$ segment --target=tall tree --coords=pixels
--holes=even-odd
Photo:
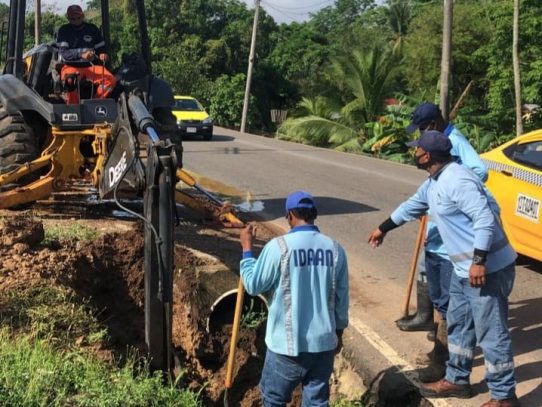
[[[514,79],[515,101],[516,123],[516,137],[523,133],[522,110],[521,87],[521,81],[519,59],[519,22],[520,0],[514,0],[513,30],[513,59]]]
[[[452,35],[453,15],[453,0],[444,0],[443,34],[441,68],[440,85],[440,108],[444,118],[448,119],[449,103],[449,86],[451,66]]]

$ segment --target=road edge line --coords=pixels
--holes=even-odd
[[[387,360],[394,366],[415,386],[419,388],[420,384],[421,384],[417,376],[414,372],[415,368],[404,359],[383,339],[373,330],[367,325],[357,318],[350,317],[350,326],[353,328],[362,336]],[[435,407],[452,407],[450,403],[444,399],[426,399]]]

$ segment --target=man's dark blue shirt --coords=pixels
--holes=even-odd
[[[71,24],[66,24],[60,27],[57,36],[57,44],[59,47],[62,60],[67,61],[76,61],[81,59],[81,53],[90,50],[94,50],[97,55],[105,53],[105,43],[101,33],[97,26],[91,23],[83,22],[82,26],[75,26]]]

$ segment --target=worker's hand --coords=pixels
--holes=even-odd
[[[387,235],[378,228],[376,228],[376,229],[372,231],[369,237],[368,242],[373,248],[375,248],[379,246],[383,243],[384,237]]]
[[[253,239],[256,233],[256,229],[254,225],[249,224],[241,231],[240,238],[240,242],[243,251],[248,251],[252,250],[252,245]]]
[[[87,60],[87,61],[91,61],[94,59],[95,55],[95,54],[93,50],[86,50],[88,51],[83,51],[81,54],[81,58]]]
[[[481,287],[485,285],[486,279],[486,267],[487,266],[483,265],[472,264],[469,271],[469,277],[470,285],[473,287],[477,288]]]
[[[108,62],[109,60],[109,58],[107,54],[105,53],[103,53],[98,55],[99,59],[104,63]]]

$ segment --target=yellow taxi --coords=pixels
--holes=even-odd
[[[198,101],[194,98],[190,96],[174,96],[175,101],[172,110],[177,120],[177,127],[181,136],[188,135],[202,135],[204,140],[211,140],[213,133],[213,120]]]
[[[535,259],[542,261],[542,226],[540,222],[541,214],[542,190],[542,129],[518,137],[488,152],[480,155],[490,171],[486,185],[495,197],[501,208],[501,216],[504,227],[511,244],[517,252]]]

